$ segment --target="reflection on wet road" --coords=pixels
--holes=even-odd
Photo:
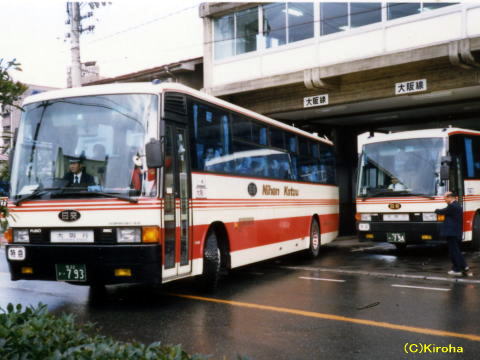
[[[61,283],[9,281],[3,248],[0,254],[0,306],[4,307],[9,302],[28,304],[46,303],[52,311],[74,313],[81,322],[89,321],[97,323],[103,334],[112,336],[120,340],[137,340],[147,343],[155,341],[171,344],[182,344],[186,350],[193,353],[212,354],[214,358],[235,359],[237,354],[247,355],[254,359],[375,359],[380,358],[403,359],[408,357],[405,353],[406,345],[419,343],[461,347],[464,353],[434,354],[423,354],[422,358],[437,358],[441,356],[462,359],[477,358],[480,339],[478,320],[480,316],[480,253],[466,253],[467,258],[475,273],[475,277],[458,279],[446,275],[449,265],[446,249],[441,247],[412,247],[399,255],[391,245],[377,244],[362,244],[352,240],[337,241],[325,248],[322,255],[316,260],[306,260],[300,255],[290,256],[235,270],[223,279],[220,289],[214,294],[199,293],[194,279],[169,284],[157,289],[137,285],[108,287],[105,293],[93,293],[86,287],[79,287]]]

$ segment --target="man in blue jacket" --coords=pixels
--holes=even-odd
[[[449,253],[452,264],[452,270],[448,271],[448,275],[459,276],[471,276],[473,275],[466,263],[460,249],[460,245],[462,241],[463,225],[463,210],[457,200],[455,195],[451,192],[446,192],[444,196],[445,202],[448,204],[446,208],[435,210],[435,213],[445,215],[445,219],[440,229],[440,236],[445,237],[448,244]]]

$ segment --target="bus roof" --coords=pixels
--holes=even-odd
[[[449,127],[448,128],[444,128],[428,129],[407,131],[384,134],[385,133],[375,133],[373,137],[368,137],[367,133],[362,134],[359,138],[359,145],[363,145],[373,143],[388,141],[400,140],[418,138],[445,137],[456,134],[461,134],[480,135],[480,131],[471,130],[459,128]]]
[[[39,93],[26,98],[23,104],[26,105],[35,102],[44,101],[61,98],[78,97],[84,96],[139,93],[152,94],[159,94],[163,92],[174,91],[184,93],[230,110],[269,124],[278,127],[300,134],[314,140],[323,142],[330,145],[334,145],[331,141],[294,127],[290,126],[278,121],[252,111],[230,103],[205,93],[177,83],[169,83],[165,82],[157,84],[146,82],[142,83],[118,83],[80,87],[56,90]]]

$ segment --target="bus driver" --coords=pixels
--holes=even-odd
[[[84,168],[81,159],[77,158],[69,159],[70,164],[69,165],[69,171],[65,174],[64,178],[67,182],[66,187],[85,187],[95,185],[94,178],[84,170]]]

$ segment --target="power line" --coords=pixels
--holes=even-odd
[[[137,29],[154,23],[159,21],[181,13],[186,11],[197,7],[198,5],[196,4],[170,13],[166,15],[159,17],[131,27],[125,29],[105,36],[101,38],[96,39],[86,43],[86,45],[92,44],[98,42],[103,41],[127,32],[133,31]]]
[[[133,31],[138,29],[166,19],[192,9],[198,7],[198,4],[195,4],[153,19],[125,29],[85,43],[85,45],[89,45],[106,40],[107,40],[125,33]],[[292,28],[319,23],[328,24],[333,21],[349,17],[353,15],[361,15],[379,11],[381,12],[385,9],[397,7],[408,3],[379,3],[380,7],[370,10],[367,9],[355,12],[349,12],[346,14],[317,20],[307,21],[290,26],[287,28]],[[162,51],[173,51],[196,46],[201,46],[207,44],[212,44],[235,40],[240,38],[234,36],[232,37],[216,40],[204,41],[201,43],[193,43],[175,47],[171,47],[167,49],[162,49]],[[277,27],[271,30],[279,31],[286,30],[287,26]],[[107,61],[111,63],[124,61],[126,60],[119,60],[117,61]],[[391,19],[382,20],[377,23],[388,21]],[[453,2],[446,6],[457,4]],[[405,17],[411,14],[405,13]],[[266,31],[264,35],[268,34]],[[257,31],[256,36],[258,33],[258,29]]]

